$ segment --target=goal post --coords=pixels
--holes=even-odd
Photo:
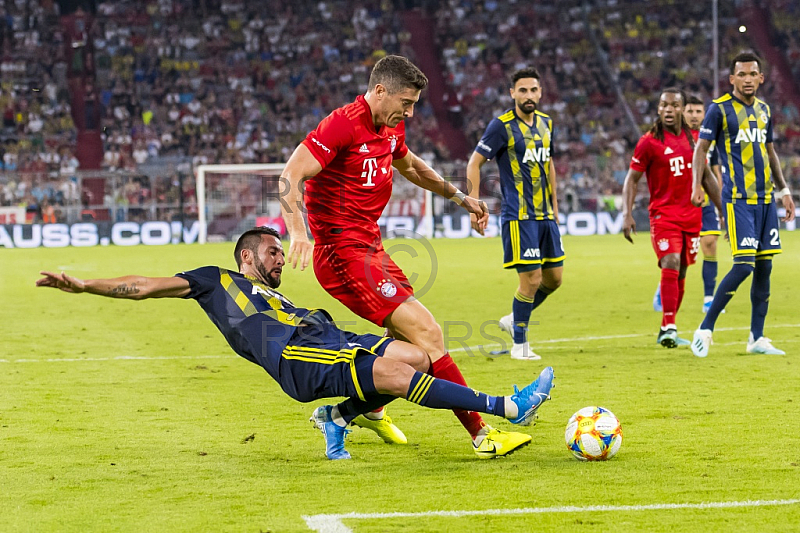
[[[285,167],[284,163],[268,164],[224,164],[202,165],[195,167],[196,190],[199,228],[198,241],[201,245],[211,241],[232,240],[262,220],[281,221],[280,226],[285,227],[281,218],[280,205],[287,186],[281,182],[281,173]],[[408,235],[409,231],[429,238],[434,235],[434,205],[431,192],[413,185],[395,171],[392,196],[379,222],[383,235],[387,237]]]
[[[196,167],[196,188],[198,211],[199,233],[198,240],[199,244],[205,244],[208,239],[209,220],[215,220],[215,215],[224,212],[225,208],[238,201],[243,204],[245,210],[255,205],[247,205],[252,203],[253,198],[243,198],[237,194],[241,192],[240,183],[242,179],[251,180],[258,176],[271,176],[277,179],[285,166],[284,162],[273,164],[216,164],[200,165]],[[221,185],[218,189],[208,182],[208,176],[219,175]],[[263,197],[259,200],[263,202]]]

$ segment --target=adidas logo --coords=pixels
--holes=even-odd
[[[674,152],[670,147],[666,147],[665,152],[664,150],[664,155],[673,154]]]
[[[359,149],[360,154],[361,153],[369,153],[369,150],[366,144],[364,142]]]

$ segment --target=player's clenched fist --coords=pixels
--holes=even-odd
[[[471,217],[472,227],[482,235],[488,223],[488,218],[489,216],[487,204],[483,201],[478,200],[469,196],[466,196],[463,201],[462,205],[467,211],[471,213]]]

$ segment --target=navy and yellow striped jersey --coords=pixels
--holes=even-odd
[[[550,176],[551,148],[553,144],[553,120],[547,115],[535,110],[533,127],[529,126],[517,116],[516,111],[512,109],[491,121],[475,150],[488,159],[496,159],[499,169],[502,197],[502,221],[535,219],[536,220],[553,220],[553,192]]]
[[[246,277],[237,272],[214,266],[207,266],[175,275],[189,281],[190,293],[185,297],[196,300],[219,330],[236,353],[248,360],[262,366],[273,376],[279,375],[276,365],[280,357],[266,357],[270,354],[279,356],[301,322],[312,314],[318,319],[332,321],[326,311],[299,308],[281,294],[253,278]]]
[[[773,185],[771,179],[771,171],[766,144],[773,142],[773,131],[770,107],[763,101],[756,97],[752,106],[748,106],[730,93],[713,101],[707,112],[700,130],[700,138],[716,142],[716,152],[721,170],[723,181],[722,199],[734,203],[738,200],[744,200],[749,204],[763,204],[772,202]]]

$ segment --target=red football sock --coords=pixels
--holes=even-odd
[[[680,309],[684,295],[685,291],[685,278],[678,278],[678,301],[676,309],[676,313]]]
[[[678,279],[679,273],[677,270],[661,268],[661,295],[663,310],[662,326],[666,326],[671,324],[675,324],[675,317],[677,310],[679,298],[679,286]]]
[[[468,386],[461,372],[449,354],[447,352],[443,357],[432,363],[429,372],[433,377],[446,380],[464,386]],[[468,411],[457,409],[453,409],[454,413],[473,438],[477,436],[479,432],[485,425],[479,413],[472,411]]]

